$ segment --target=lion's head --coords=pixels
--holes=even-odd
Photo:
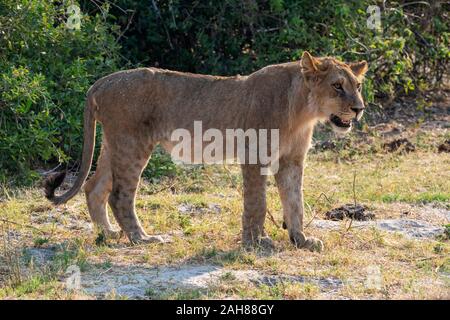
[[[330,57],[317,58],[312,56],[306,50],[301,59],[302,72],[311,93],[310,101],[318,110],[321,118],[328,119],[335,132],[345,133],[351,130],[353,120],[357,121],[361,119],[365,107],[361,91],[363,78],[368,68],[367,62],[365,61],[347,64]]]

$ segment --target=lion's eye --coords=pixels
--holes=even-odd
[[[335,90],[339,91],[343,91],[343,88],[341,83],[336,83],[331,86],[333,86]]]
[[[361,91],[362,84],[360,83],[358,83],[357,86],[357,90],[360,91]]]

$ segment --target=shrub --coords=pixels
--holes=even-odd
[[[79,160],[82,143],[82,115],[84,108],[84,97],[90,85],[98,78],[117,69],[119,47],[110,31],[110,25],[99,15],[93,16],[83,15],[81,19],[81,29],[73,30],[66,27],[67,13],[67,5],[57,1],[31,0],[2,0],[0,6],[0,87],[0,180],[6,180],[6,175],[29,173],[30,169],[50,163]]]

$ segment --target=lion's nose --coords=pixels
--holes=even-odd
[[[355,107],[351,107],[351,110],[357,114],[357,115],[362,111],[364,110],[364,106],[353,106]]]
[[[365,108],[364,105],[356,105],[358,106],[354,106],[350,108],[354,113],[355,111],[355,116],[356,120],[360,120],[361,116],[362,118],[362,113]]]

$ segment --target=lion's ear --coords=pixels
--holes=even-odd
[[[355,75],[359,77],[360,76],[364,76],[368,69],[368,65],[366,61],[364,60],[359,62],[353,63],[350,64],[350,68]]]
[[[301,59],[301,66],[303,70],[304,73],[312,73],[317,71],[318,69],[319,61],[310,54],[309,52],[305,51],[304,52]]]

